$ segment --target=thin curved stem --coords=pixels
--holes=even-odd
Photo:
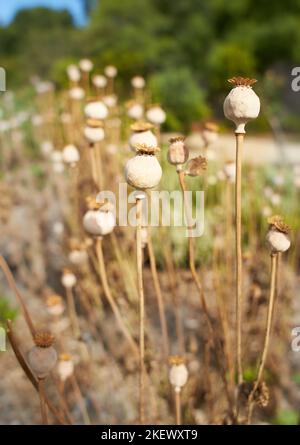
[[[180,355],[185,355],[185,349],[184,332],[182,320],[181,301],[178,291],[177,287],[176,278],[176,272],[172,256],[172,249],[168,240],[164,250],[163,251],[164,259],[167,271],[169,283],[172,295],[172,300],[174,304],[175,321],[177,342],[178,346],[178,351]]]
[[[190,222],[190,213],[189,202],[187,198],[187,193],[186,186],[184,178],[185,174],[180,168],[177,171],[180,185],[183,195],[184,200],[185,212],[187,218],[188,228],[188,241],[189,261],[189,265],[193,279],[198,290],[200,298],[201,305],[205,316],[209,331],[209,334],[214,346],[217,361],[220,368],[220,372],[224,386],[225,390],[231,417],[234,419],[233,406],[231,395],[229,390],[228,383],[226,377],[226,371],[220,354],[222,350],[221,342],[216,335],[209,312],[202,284],[200,280],[196,269],[195,262],[194,243],[194,239],[191,234],[192,226]]]
[[[5,276],[10,287],[14,293],[22,309],[25,320],[29,329],[31,333],[32,337],[34,337],[36,330],[33,323],[30,315],[28,311],[25,303],[23,297],[19,291],[17,287],[12,273],[7,263],[2,255],[0,253],[0,266]]]
[[[67,287],[66,290],[67,300],[69,315],[71,322],[71,323],[73,334],[76,338],[80,338],[80,330],[79,323],[76,311],[75,303],[74,298],[74,294],[72,288]]]
[[[269,347],[271,335],[274,307],[276,291],[276,286],[278,263],[278,254],[271,254],[271,274],[270,293],[265,333],[264,344],[262,353],[258,369],[256,381],[248,399],[248,414],[247,423],[250,425],[254,406],[254,399],[255,393],[259,387],[262,381],[265,366]]]
[[[77,399],[84,422],[85,425],[91,425],[91,421],[88,412],[86,405],[86,403],[83,397],[78,383],[74,373],[73,373],[70,378],[71,383],[75,394],[76,399]]]
[[[108,281],[107,277],[106,270],[103,253],[102,244],[102,238],[97,236],[96,243],[96,251],[98,262],[99,269],[99,273],[104,293],[112,310],[121,331],[128,342],[135,356],[138,357],[139,353],[137,345],[128,329],[124,323],[122,316],[116,303],[112,295]]]
[[[169,350],[169,342],[167,324],[165,310],[164,300],[159,280],[157,270],[155,257],[153,247],[150,229],[148,227],[148,236],[147,245],[150,263],[150,265],[154,286],[157,299],[159,314],[161,328],[162,332],[163,350],[166,363],[168,362]]]

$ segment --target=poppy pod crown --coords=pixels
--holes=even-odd
[[[169,143],[172,144],[178,142],[184,142],[186,138],[183,136],[174,136],[176,137],[172,137],[169,139]]]
[[[214,122],[206,122],[203,127],[204,127],[204,130],[206,130],[214,132],[218,132],[219,130],[219,126]]]
[[[102,212],[113,212],[115,209],[114,205],[111,202],[107,201],[103,203],[98,204],[100,205],[99,210]]]
[[[169,363],[171,366],[176,365],[178,365],[185,364],[185,360],[184,357],[177,355],[169,357]]]
[[[36,346],[43,348],[48,348],[52,346],[55,340],[55,338],[50,332],[44,331],[38,331],[40,332],[36,332],[34,336],[34,342]]]
[[[135,147],[137,154],[144,155],[155,155],[155,153],[159,152],[161,148],[157,147],[149,146],[145,144],[137,144],[133,147]]]
[[[72,360],[72,356],[68,353],[62,353],[61,355],[60,353],[59,359],[62,361],[70,361]]]
[[[96,200],[96,198],[91,196],[88,196],[86,199],[86,203],[89,210],[100,210],[98,209],[102,206]]]
[[[239,76],[228,79],[228,82],[237,87],[238,86],[242,86],[251,87],[258,81],[255,79],[248,78],[244,78],[242,77]]]
[[[287,234],[290,232],[290,228],[285,222],[284,224],[283,218],[279,215],[274,215],[270,217],[269,217],[267,221],[270,227],[276,230],[285,234]]]
[[[86,125],[92,128],[103,128],[103,123],[102,121],[98,119],[88,118],[86,121]]]
[[[142,132],[153,129],[153,124],[149,123],[150,122],[138,121],[140,122],[135,122],[135,123],[130,126],[132,127],[130,127],[132,131],[137,133]]]
[[[54,295],[49,295],[47,298],[46,303],[48,307],[52,307],[56,305],[61,304],[62,300],[62,299],[59,295],[53,294]]]

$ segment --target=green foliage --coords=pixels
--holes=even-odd
[[[3,297],[0,297],[0,326],[4,327],[5,325],[6,320],[11,319],[9,320],[13,320],[16,318],[17,314],[17,310],[11,307],[7,299]]]
[[[299,415],[297,411],[291,410],[280,410],[275,419],[274,423],[280,425],[298,425],[299,423]]]
[[[37,74],[46,78],[49,74],[54,61],[68,54],[73,47],[73,38],[72,34],[74,30],[71,17],[69,13],[65,11],[54,11],[42,8],[19,11],[11,25],[6,28],[0,28],[0,35],[1,43],[0,55],[4,62],[3,64],[7,71],[8,86],[15,84],[21,84],[27,82],[31,76]]]
[[[168,119],[167,123],[172,130],[178,130],[182,128],[182,124],[187,128],[190,123],[204,118],[208,116],[209,110],[205,103],[205,99],[203,91],[197,84],[188,68],[183,67],[176,68],[171,68],[158,74],[153,75],[150,79],[150,87],[153,94],[153,99],[162,103],[168,112]],[[180,90],[180,94],[176,93]]]
[[[300,48],[300,0],[273,1],[237,0],[175,0],[93,0],[85,2],[90,15],[90,23],[83,29],[75,28],[69,13],[38,8],[19,12],[11,26],[0,28],[0,55],[7,72],[8,86],[25,85],[34,73],[44,78],[51,76],[61,87],[66,85],[65,69],[67,64],[84,56],[92,58],[97,71],[110,63],[117,65],[119,70],[118,87],[122,95],[126,94],[129,79],[134,75],[141,74],[150,78],[158,98],[166,99],[169,113],[168,126],[173,129],[183,128],[188,121],[206,116],[208,112],[204,104],[204,97],[212,104],[216,113],[228,89],[227,78],[237,75],[257,77],[264,88],[269,83],[268,91],[272,93],[265,96],[268,112],[276,113],[287,129],[297,130],[297,119],[290,118],[288,98],[281,93],[290,81],[290,67],[298,65]],[[266,115],[252,126],[257,130],[269,130]],[[180,84],[180,89],[172,90],[168,82],[177,87],[182,80],[192,83],[189,88]],[[282,73],[285,73],[280,86],[277,81]],[[179,100],[177,96],[184,94],[184,98]],[[271,69],[274,75],[269,76]]]
[[[207,58],[207,64],[209,72],[209,83],[211,90],[215,92],[224,91],[224,80],[228,79],[238,74],[245,77],[254,77],[255,73],[255,60],[253,55],[246,49],[241,48],[237,43],[217,43]]]

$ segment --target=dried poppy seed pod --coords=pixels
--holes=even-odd
[[[61,316],[65,309],[65,306],[62,299],[59,295],[53,294],[54,295],[50,295],[47,297],[46,304],[48,313],[53,316]]]
[[[92,119],[105,120],[108,115],[108,110],[106,106],[103,102],[99,100],[91,99],[88,104],[84,107],[84,112],[86,117]]]
[[[48,81],[40,81],[35,84],[35,86],[36,92],[39,94],[45,94],[54,90],[54,85],[52,82]]]
[[[101,121],[97,119],[88,119],[86,123],[86,125],[84,129],[84,135],[87,140],[92,143],[100,142],[101,141],[105,138],[105,134],[102,121]]]
[[[70,354],[64,353],[59,356],[59,359],[57,369],[60,379],[63,382],[73,375],[74,371],[74,363]]]
[[[103,101],[108,108],[112,108],[116,106],[117,104],[118,99],[116,95],[112,94],[111,95],[107,95],[102,98]]]
[[[92,61],[86,58],[80,60],[79,65],[80,69],[84,72],[89,72],[93,69],[93,65]]]
[[[204,171],[202,170],[206,170],[207,166],[207,162],[206,158],[205,158],[200,155],[201,156],[196,157],[192,159],[187,163],[187,167],[185,173],[186,174],[190,176],[198,176]]]
[[[65,146],[62,153],[62,158],[65,163],[71,166],[75,166],[80,159],[79,151],[75,145],[71,144],[70,144],[66,146]]]
[[[162,174],[162,170],[160,165],[155,155],[155,153],[160,149],[157,147],[150,147],[143,144],[139,144],[135,146],[137,154],[127,162],[125,169],[125,176],[128,184],[132,186],[137,189],[143,190],[150,189],[156,187],[159,183],[161,179]]]
[[[288,234],[290,229],[283,221],[282,216],[276,215],[268,218],[269,228],[266,236],[266,240],[272,254],[276,254],[278,253],[287,251],[289,248],[291,243]]]
[[[252,85],[257,81],[254,79],[245,79],[241,77],[235,77],[229,80],[234,86],[225,99],[223,107],[225,116],[228,119],[232,121],[236,124],[236,133],[245,133],[245,125],[249,120],[254,119],[259,115],[260,109],[260,99],[252,89]]]
[[[210,145],[214,143],[218,140],[219,134],[218,135],[219,129],[218,125],[213,122],[206,122],[202,131],[202,135],[204,142],[206,146]]]
[[[189,155],[189,151],[185,144],[185,138],[183,137],[174,137],[169,140],[170,143],[167,155],[168,162],[171,164],[176,165],[181,165],[185,163],[188,159]]]
[[[139,76],[134,76],[131,80],[131,85],[136,89],[143,89],[145,86],[145,79],[143,77]]]
[[[47,140],[42,142],[40,147],[41,151],[42,154],[46,157],[47,157],[53,152],[54,148],[52,141]]]
[[[106,66],[104,70],[105,75],[109,78],[115,78],[117,75],[117,68],[115,66],[111,65],[107,66]]]
[[[80,78],[81,77],[80,72],[77,66],[73,64],[72,64],[67,67],[67,74],[69,79],[73,82],[79,82]]]
[[[132,149],[135,150],[135,146],[138,144],[143,144],[152,147],[156,147],[158,143],[157,139],[153,132],[151,130],[153,129],[153,125],[149,123],[143,122],[137,122],[133,124],[130,127],[132,131],[133,132],[129,139],[129,144]]]
[[[74,87],[69,90],[69,95],[72,100],[82,100],[84,98],[85,94],[85,92],[83,88],[76,86],[78,87]]]
[[[230,161],[226,162],[223,168],[224,173],[226,178],[231,182],[235,182],[236,174],[236,166],[234,161]]]
[[[88,259],[88,257],[87,253],[85,249],[73,249],[69,254],[69,261],[74,265],[81,265],[86,263]]]
[[[152,105],[148,110],[146,114],[147,119],[152,123],[155,125],[160,125],[164,123],[166,119],[166,114],[164,110],[159,106],[161,105]]]
[[[77,281],[76,277],[73,273],[73,272],[68,269],[66,269],[63,271],[62,280],[61,278],[62,285],[66,288],[71,288],[75,286]]]
[[[169,372],[169,380],[171,384],[174,388],[176,392],[180,392],[182,387],[187,383],[188,375],[188,371],[183,358],[178,356],[175,356],[170,358],[170,364],[171,366]]]
[[[58,150],[54,150],[51,154],[51,161],[55,163],[56,162],[61,162],[63,160],[62,156],[62,152]]]
[[[32,125],[37,127],[43,124],[44,120],[43,116],[42,116],[39,114],[34,114],[31,119]],[[6,124],[3,125],[3,122],[2,125],[3,131],[9,130],[10,129],[10,125],[7,121]]]
[[[83,218],[83,226],[87,233],[94,236],[103,236],[108,234],[112,232],[115,227],[116,223],[116,219],[114,211],[114,206],[110,203],[106,203],[102,205],[96,202],[95,198],[91,198],[88,202],[89,210],[85,214]]]
[[[28,362],[32,370],[36,375],[40,379],[45,379],[55,366],[57,361],[57,353],[53,346],[54,340],[54,336],[47,332],[37,332],[34,336],[35,345],[28,353]]]
[[[132,119],[137,120],[141,119],[144,113],[144,108],[141,104],[137,102],[132,102],[134,103],[128,104],[127,111],[127,115]]]
[[[107,84],[107,78],[103,75],[94,75],[92,78],[92,82],[95,87],[98,88],[105,88]]]

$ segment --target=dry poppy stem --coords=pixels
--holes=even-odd
[[[85,401],[82,395],[81,391],[74,373],[70,376],[70,380],[77,400],[80,408],[85,425],[91,425],[91,421],[87,410]]]
[[[236,258],[236,331],[236,342],[237,360],[238,382],[239,386],[243,381],[242,356],[242,249],[241,226],[241,190],[242,168],[242,150],[244,138],[244,134],[238,133],[240,134],[236,134],[236,172],[235,195],[235,222],[236,238],[235,242]]]
[[[213,391],[213,387],[210,369],[211,346],[210,342],[206,342],[204,346],[204,366],[203,370],[205,389],[205,402],[207,403],[209,415],[212,420],[214,419],[214,412],[213,395],[214,395]]]
[[[31,383],[38,393],[38,384],[37,380],[33,374],[22,354],[19,348],[17,340],[13,332],[12,327],[11,321],[7,319],[7,327],[6,332],[15,355],[21,367],[25,373],[28,379]],[[68,424],[71,422],[66,421],[60,410],[57,409],[47,397],[45,394],[45,401],[53,415],[61,424]]]
[[[94,183],[98,185],[97,169],[96,160],[95,150],[95,146],[92,142],[91,144],[90,142],[89,149],[90,164],[91,168],[92,176]]]
[[[75,233],[78,232],[79,226],[80,228],[79,220],[80,216],[79,209],[80,208],[79,203],[78,185],[79,171],[79,167],[77,164],[76,166],[72,166],[70,169],[71,183],[71,192],[73,195],[73,204],[75,219],[74,229]]]
[[[199,293],[202,309],[204,313],[209,330],[209,334],[213,342],[217,360],[220,368],[220,372],[224,386],[228,403],[228,407],[230,412],[231,418],[234,419],[235,417],[233,410],[231,394],[230,393],[226,376],[226,371],[220,354],[222,350],[222,347],[218,338],[215,333],[211,319],[208,309],[207,304],[202,285],[198,276],[195,264],[194,243],[194,239],[191,235],[190,213],[189,203],[186,192],[186,186],[184,178],[185,173],[180,168],[177,171],[181,188],[183,195],[184,201],[185,213],[187,218],[189,235],[188,237],[189,265],[193,279]]]
[[[119,327],[124,336],[128,342],[134,354],[138,357],[138,348],[130,332],[124,323],[122,316],[116,303],[112,295],[110,287],[108,282],[105,265],[102,246],[102,237],[96,237],[96,250],[98,262],[98,266],[100,278],[104,293],[113,312]]]
[[[185,347],[183,326],[181,314],[181,306],[180,301],[181,303],[180,297],[177,290],[176,277],[176,273],[173,261],[172,254],[172,250],[168,241],[163,253],[167,271],[170,288],[173,296],[175,319],[176,330],[178,345],[178,351],[180,355],[184,355]]]
[[[230,335],[229,322],[224,299],[224,292],[222,292],[223,289],[221,285],[219,277],[219,273],[218,254],[217,249],[214,249],[213,256],[213,266],[215,291],[217,302],[219,316],[221,324],[222,332],[224,339],[224,350],[227,362],[229,373],[229,382],[233,391],[235,378],[234,365],[234,358],[232,352],[232,348]]]
[[[90,86],[90,76],[88,71],[84,71],[82,74],[82,85],[88,97],[89,94]]]
[[[231,272],[233,267],[232,260],[232,247],[233,243],[232,236],[232,224],[233,220],[232,207],[232,185],[228,179],[226,182],[225,192],[226,212],[225,217],[226,215],[226,222],[225,220],[226,228],[225,236],[226,242],[226,261],[227,273],[228,289],[230,289],[232,285],[232,276]]]
[[[151,234],[149,227],[148,230],[148,240],[147,245],[150,263],[150,265],[154,286],[157,299],[159,314],[161,328],[162,332],[162,336],[164,356],[167,364],[169,355],[169,342],[167,324],[165,312],[165,308],[164,301],[159,280],[157,270],[155,257],[153,249]]]
[[[44,383],[44,379],[38,379],[38,390],[40,402],[41,416],[43,425],[47,425],[48,424],[47,405],[46,407],[45,396]]]
[[[58,391],[59,400],[62,406],[63,411],[70,424],[71,424],[75,423],[69,410],[69,408],[65,399],[64,389],[65,385],[63,381],[57,379],[52,372],[51,375],[51,377]]]
[[[175,390],[175,401],[176,419],[176,425],[181,425],[181,392],[180,390],[178,391]]]
[[[94,147],[95,153],[96,173],[98,188],[99,186],[99,190],[103,190],[104,183],[103,179],[103,175],[104,171],[102,164],[101,149],[101,143],[99,142],[95,144],[95,149]]]
[[[73,334],[76,338],[80,338],[80,330],[79,323],[76,311],[75,303],[74,298],[74,294],[72,288],[68,287],[66,289],[67,301],[69,316],[70,317]]]
[[[254,399],[255,393],[259,387],[262,381],[265,366],[269,347],[271,335],[271,331],[273,318],[273,312],[276,293],[276,287],[278,264],[278,254],[271,254],[271,274],[270,293],[268,309],[265,336],[263,349],[259,365],[258,370],[256,381],[248,399],[248,414],[247,423],[250,425],[254,406]]]
[[[132,301],[138,301],[138,296],[137,289],[135,277],[133,276],[132,269],[128,261],[125,261],[123,253],[120,248],[118,239],[113,231],[110,235],[110,240],[111,238],[113,248],[119,267],[122,272],[121,276],[123,280],[125,289],[129,300]]]
[[[139,419],[141,424],[144,424],[145,418],[145,365],[144,361],[145,351],[145,330],[144,326],[145,322],[144,294],[143,277],[142,269],[143,265],[142,242],[142,200],[138,198],[136,200],[136,217],[137,221],[136,238],[136,250],[137,272],[138,287],[139,297]]]
[[[36,332],[36,331],[33,323],[26,306],[23,298],[16,285],[14,278],[10,269],[7,263],[2,255],[0,253],[0,266],[5,276],[10,287],[13,291],[22,309],[25,320],[29,329],[31,333],[31,334],[33,338]]]

